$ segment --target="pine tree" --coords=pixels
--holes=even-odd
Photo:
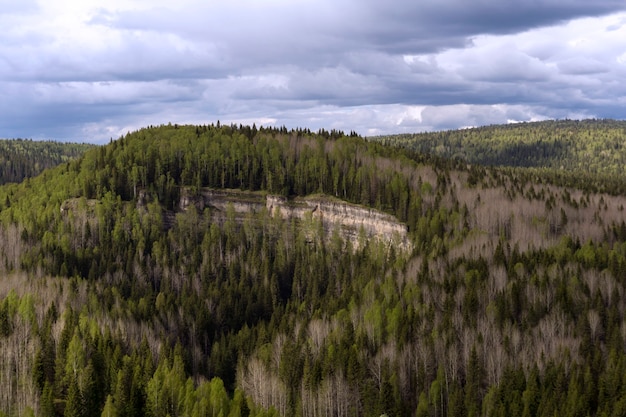
[[[419,396],[417,409],[416,412],[416,417],[429,417],[430,415],[428,404],[428,399],[424,391],[422,391]]]
[[[64,410],[64,417],[84,417],[83,411],[85,411],[83,402],[80,390],[76,378],[71,378],[70,384]]]
[[[55,417],[54,403],[53,388],[47,380],[44,385],[42,394],[40,398],[40,414],[39,412],[40,417]]]
[[[101,417],[118,417],[118,413],[114,403],[112,395],[108,395],[103,409],[101,415]]]

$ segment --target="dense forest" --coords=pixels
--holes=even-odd
[[[63,143],[51,141],[36,141],[20,139],[7,140],[5,139],[0,139],[0,185],[11,182],[20,182],[28,177],[34,177],[40,173],[45,169],[57,166],[61,163],[77,157],[81,155],[88,149],[95,145],[70,143]]]
[[[551,120],[547,121],[486,126],[468,129],[371,137],[370,140],[394,146],[400,146],[419,152],[480,165],[510,167],[523,167],[526,174],[534,173],[541,177],[550,176],[553,183],[557,176],[562,184],[575,187],[585,182],[593,182],[598,188],[612,190],[618,189],[620,194],[626,192],[626,180],[624,168],[626,164],[626,121],[606,119],[590,119],[588,120]]]
[[[217,125],[166,125],[138,130],[25,181],[0,187],[0,412],[8,416],[383,416],[620,416],[626,414],[626,199],[618,181],[605,183],[594,176],[564,179],[554,172],[485,166],[387,145],[334,131]],[[410,244],[402,247],[358,230],[355,238],[340,227],[330,229],[319,205],[300,218],[282,216],[278,210],[251,202],[280,199],[287,205],[311,197],[346,208],[342,213],[382,213],[375,218],[392,218],[405,228]],[[201,202],[218,192],[232,200],[223,207]]]

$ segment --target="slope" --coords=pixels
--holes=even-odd
[[[160,126],[140,130],[25,182],[0,187],[0,201],[10,202],[0,210],[0,297],[0,375],[2,412],[21,416],[31,409],[40,415],[99,415],[104,411],[119,415],[365,415],[554,415],[619,414],[624,403],[626,354],[624,281],[626,266],[625,197],[552,184],[550,178],[504,169],[478,167],[404,151],[333,132],[210,125],[206,126]],[[326,223],[314,207],[300,215],[281,215],[282,210],[297,212],[311,202],[337,204],[358,216],[391,219],[406,228],[410,251],[365,233],[342,233],[342,223]],[[266,202],[281,201],[276,212]]]
[[[81,155],[88,149],[94,146],[86,144],[64,143],[47,141],[43,142],[37,141],[19,139],[7,140],[0,140],[0,185],[9,182],[20,182],[26,178],[35,176],[45,169],[53,167]]]
[[[604,119],[594,120],[556,120],[537,122],[487,126],[469,129],[373,137],[368,139],[391,145],[405,147],[419,152],[428,153],[446,158],[455,158],[473,164],[544,169],[564,173],[572,173],[576,176],[592,174],[603,182],[623,182],[626,159],[626,121]]]

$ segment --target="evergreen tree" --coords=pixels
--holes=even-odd
[[[83,401],[79,387],[78,382],[75,378],[71,378],[68,390],[67,398],[65,404],[64,413],[64,417],[83,417],[85,409]]]

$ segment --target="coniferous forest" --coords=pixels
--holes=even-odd
[[[40,173],[45,169],[53,167],[70,160],[79,156],[94,145],[70,143],[62,143],[50,141],[37,141],[18,139],[8,140],[4,139],[0,139],[0,185],[10,182],[20,182],[28,177],[34,177]]]
[[[496,163],[438,154],[439,141],[418,149],[408,141],[366,141],[355,133],[215,124],[199,126],[161,125],[130,133],[104,146],[90,148],[31,179],[0,186],[0,416],[303,416],[626,416],[626,237],[624,175],[619,169],[585,170],[551,147],[532,168],[513,155]],[[595,139],[616,122],[568,122],[571,128]],[[597,154],[620,161],[626,133],[614,136],[615,148],[598,139]],[[543,142],[552,136],[552,124],[518,126],[519,130],[544,131]],[[502,144],[516,142],[508,136],[501,137]],[[492,138],[501,131],[484,129]]]

